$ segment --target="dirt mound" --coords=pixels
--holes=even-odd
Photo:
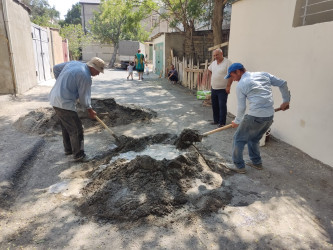
[[[110,127],[129,124],[135,122],[144,122],[148,121],[156,116],[156,112],[132,105],[125,106],[117,104],[114,99],[92,99],[92,106],[97,113],[97,114],[106,125]],[[30,134],[49,135],[53,136],[55,131],[61,132],[60,123],[53,109],[54,108],[40,108],[30,112],[16,121],[14,125],[18,131]],[[77,111],[85,130],[101,128],[101,126],[98,122],[90,119],[87,112],[78,103],[77,107]]]
[[[103,171],[92,172],[90,176],[92,180],[82,191],[83,196],[81,200],[78,208],[83,215],[90,217],[115,221],[132,221],[152,215],[155,216],[164,216],[177,211],[186,205],[192,212],[203,212],[207,213],[214,212],[223,207],[230,202],[231,198],[230,192],[225,187],[221,187],[222,181],[221,175],[214,173],[207,164],[200,154],[196,151],[192,150],[193,151],[179,156],[172,160],[166,160],[158,161],[146,155],[138,156],[133,160],[129,162],[123,159],[119,159],[112,163],[103,165]]]
[[[59,123],[58,119],[55,114],[53,108],[40,108],[30,112],[26,115],[24,116],[19,118],[14,124],[15,127],[20,131],[29,134],[40,134],[38,135],[47,134],[53,134],[54,131],[61,131],[60,123]]]

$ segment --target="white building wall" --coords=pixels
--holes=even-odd
[[[276,113],[272,127],[272,135],[300,149],[311,156],[333,167],[333,132],[332,128],[333,120],[333,101],[332,97],[333,89],[333,72],[332,68],[333,42],[333,22],[320,23],[308,26],[292,27],[295,9],[296,0],[254,0],[248,1],[242,0],[233,4],[232,8],[231,27],[229,46],[229,58],[234,62],[242,62],[248,71],[266,71],[288,81],[291,92],[291,110]],[[228,110],[236,115],[237,105],[235,89],[237,83],[233,83],[228,102]],[[279,107],[282,101],[279,89],[274,89],[275,107]]]

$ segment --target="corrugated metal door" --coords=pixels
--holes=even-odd
[[[33,47],[35,58],[36,74],[38,82],[40,82],[51,79],[51,70],[49,58],[49,46],[48,44],[49,42],[47,30],[46,30],[39,26],[32,24],[31,30],[32,34],[33,43]]]

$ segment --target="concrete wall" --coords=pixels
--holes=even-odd
[[[108,62],[110,61],[114,50],[113,46],[110,45],[92,44],[90,45],[84,46],[82,49],[82,60],[84,61],[88,61],[93,57],[98,57],[102,59],[106,62]]]
[[[50,55],[51,53],[53,58],[52,63],[52,67],[57,64],[62,63],[65,61],[64,57],[62,41],[63,40],[59,33],[59,30],[50,28],[50,46],[51,44]]]
[[[94,16],[94,12],[99,11],[99,2],[98,4],[88,3],[81,3],[80,1],[81,5],[81,12],[82,22],[82,26],[85,31],[89,30],[90,25],[89,22],[93,17]]]
[[[5,15],[5,20],[8,24],[7,38],[1,37],[1,61],[5,61],[0,64],[2,78],[0,92],[4,94],[13,93],[15,92],[20,94],[28,90],[37,84],[32,43],[30,21],[29,15],[27,9],[16,1],[8,0],[2,0],[1,5],[1,33],[6,37],[4,30],[3,14]],[[13,72],[10,71],[10,60],[8,50],[4,44],[3,39],[8,40],[11,49],[13,60]],[[15,85],[13,79],[12,74],[16,80],[16,84]],[[4,8],[6,12],[2,13]]]
[[[293,27],[296,0],[253,0],[249,1],[241,0],[232,5],[231,28],[229,50],[229,58],[234,62],[242,62],[248,71],[266,71],[287,80],[291,93],[291,109],[285,112],[276,113],[272,127],[272,135],[300,149],[311,156],[333,167],[333,132],[332,127],[333,101],[332,97],[333,89],[332,81],[333,77],[332,63],[333,47],[333,22],[328,22],[305,26]],[[228,102],[228,110],[236,115],[237,103],[235,89],[237,83],[233,83]],[[282,102],[279,90],[274,89],[275,106],[278,107]]]
[[[1,60],[0,61],[0,67],[1,71],[0,78],[0,94],[10,94],[14,93],[14,90],[12,73],[9,54],[9,50],[8,45],[6,32],[4,18],[3,20],[2,4],[2,0],[0,3],[0,56]]]

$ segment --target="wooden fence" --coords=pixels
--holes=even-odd
[[[193,61],[194,61],[192,58],[188,59],[184,57],[181,61],[178,57],[172,57],[172,63],[177,71],[178,72],[179,80],[183,86],[188,88],[192,90],[209,90],[211,89],[210,80],[210,76],[208,68],[209,64],[207,59],[204,63],[200,63],[194,64]],[[166,68],[166,72],[170,71]]]
[[[211,90],[211,75],[208,69],[208,67],[213,60],[213,56],[211,62],[209,62],[206,59],[204,63],[197,62],[195,66],[193,58],[185,58],[185,57],[181,60],[173,55],[173,51],[171,48],[170,55],[172,60],[168,62],[168,66],[169,65],[173,64],[178,72],[179,80],[183,86],[188,88],[192,90]],[[228,46],[229,42],[224,42],[224,43],[216,45],[208,49],[208,51],[212,51],[216,49],[221,48]],[[167,67],[165,72],[170,72]],[[167,73],[166,76],[167,78]]]

